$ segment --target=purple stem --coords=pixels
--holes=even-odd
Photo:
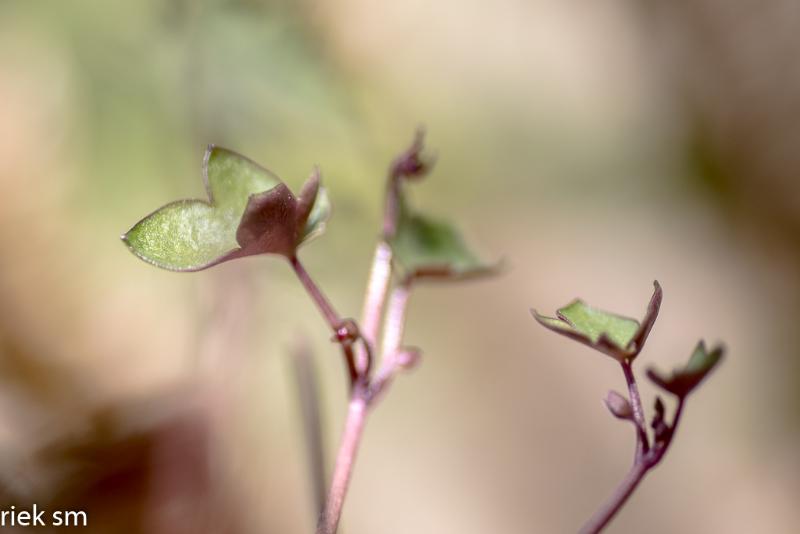
[[[340,331],[343,327],[344,323],[340,317],[321,290],[313,280],[297,257],[293,256],[289,260],[297,276],[308,293],[316,304],[326,321],[340,342],[345,358],[347,364],[351,385],[352,387],[358,380],[360,375],[356,366],[352,340],[342,340]]]
[[[606,527],[627,501],[643,479],[647,472],[660,463],[670,446],[678,426],[683,409],[685,399],[680,397],[669,433],[663,441],[656,441],[650,449],[647,436],[644,430],[644,417],[638,390],[629,362],[624,362],[622,366],[629,386],[629,390],[637,429],[637,453],[632,467],[609,500],[580,530],[580,534],[595,534],[600,532]],[[636,418],[637,410],[637,405],[640,418]]]
[[[580,531],[580,534],[595,534],[600,532],[611,520],[614,516],[623,506],[644,477],[648,469],[645,463],[636,462],[608,502],[583,527]]]
[[[634,417],[634,421],[637,431],[637,442],[635,456],[635,462],[639,462],[649,449],[649,443],[646,431],[646,424],[641,400],[636,381],[632,371],[631,363],[624,359],[621,363],[622,368],[628,387],[629,395]]]

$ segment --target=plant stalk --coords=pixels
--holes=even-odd
[[[644,477],[649,467],[643,462],[636,462],[610,499],[583,527],[580,531],[580,534],[595,534],[600,532],[611,520],[627,501]]]
[[[313,280],[297,257],[293,256],[289,261],[302,284],[315,303],[332,330],[336,333],[341,325],[342,321],[340,317],[321,290]]]
[[[300,410],[307,449],[306,450],[314,500],[314,514],[320,514],[324,508],[327,489],[322,417],[320,409],[319,386],[317,371],[309,348],[306,342],[302,341],[293,349],[293,368]]]
[[[639,420],[644,421],[638,389],[629,363],[623,363],[623,368],[628,384],[636,425],[640,432],[637,432],[637,452],[633,465],[625,478],[605,505],[595,513],[593,517],[580,529],[580,534],[593,534],[601,532],[625,504],[649,470],[653,468],[660,463],[670,446],[680,420],[684,405],[684,398],[679,398],[678,403],[669,434],[663,441],[655,441],[651,449],[648,444],[648,439],[642,423],[640,427]],[[637,405],[641,416],[641,420],[636,418]]]
[[[635,456],[635,461],[639,462],[649,449],[649,442],[646,430],[646,424],[641,399],[636,381],[632,371],[631,363],[627,361],[622,361],[621,365],[628,387],[630,401],[634,417],[634,421],[637,431],[637,442]]]
[[[364,301],[361,328],[361,334],[364,341],[368,346],[376,347],[380,328],[380,323],[382,316],[387,293],[392,273],[392,250],[386,241],[381,240],[376,247]],[[363,373],[366,369],[368,357],[366,347],[359,346],[357,353],[357,367]]]
[[[335,534],[340,520],[344,501],[348,488],[367,416],[367,401],[362,388],[355,388],[353,392],[349,405],[339,450],[336,460],[330,488],[324,509],[320,517],[316,532],[318,534]]]
[[[382,360],[380,369],[378,370],[372,383],[370,394],[370,402],[378,397],[390,383],[397,369],[397,353],[400,349],[405,328],[406,316],[411,289],[410,281],[403,283],[395,288],[391,294],[384,328],[384,337],[382,347]]]
[[[352,388],[359,379],[360,375],[355,361],[355,357],[353,349],[352,340],[346,340],[342,341],[340,329],[342,329],[344,322],[335,310],[319,287],[318,287],[297,257],[293,256],[289,260],[298,278],[319,309],[329,326],[340,343],[347,365],[351,386]]]

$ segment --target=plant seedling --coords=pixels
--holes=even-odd
[[[167,204],[135,224],[122,238],[130,250],[140,258],[158,267],[175,271],[199,271],[229,260],[258,254],[275,254],[287,259],[301,283],[320,310],[342,351],[350,382],[350,397],[345,425],[328,492],[317,528],[318,534],[332,534],[336,532],[367,415],[400,370],[413,368],[420,360],[420,350],[402,344],[408,302],[412,288],[421,280],[453,280],[489,274],[495,271],[495,266],[479,261],[450,224],[430,218],[412,208],[405,195],[407,184],[422,179],[431,169],[433,162],[423,156],[423,134],[419,131],[411,146],[394,160],[389,169],[382,237],[377,244],[366,292],[361,324],[341,317],[298,259],[299,248],[324,231],[331,212],[330,202],[316,168],[296,196],[277,176],[233,151],[209,145],[204,158],[202,169],[208,200],[181,200]],[[379,356],[382,365],[376,371],[373,361]],[[376,345],[382,330],[382,346],[379,352]]]
[[[722,360],[723,348],[718,346],[708,352],[703,341],[698,343],[688,363],[668,376],[651,369],[647,369],[647,376],[659,387],[677,397],[677,405],[671,424],[665,420],[665,408],[662,399],[657,395],[654,406],[655,414],[651,420],[652,442],[646,428],[646,419],[632,367],[633,362],[643,348],[657,317],[662,299],[662,289],[656,280],[653,294],[642,322],[591,307],[579,299],[556,311],[556,317],[546,317],[532,310],[535,319],[547,328],[586,345],[617,360],[621,366],[628,386],[628,398],[615,391],[609,391],[604,401],[611,414],[619,419],[631,422],[636,430],[636,451],[631,469],[611,498],[581,529],[584,534],[597,533],[607,526],[650,470],[660,463],[669,448],[680,420],[686,398]]]

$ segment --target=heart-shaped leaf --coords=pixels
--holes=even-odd
[[[664,375],[651,368],[647,370],[647,375],[656,385],[680,398],[684,398],[703,381],[706,376],[716,367],[723,357],[724,351],[720,345],[709,352],[706,348],[704,342],[700,341],[694,350],[687,364],[682,368],[674,370],[670,376]]]
[[[662,291],[658,282],[654,280],[654,291],[645,316],[641,323],[635,320],[591,307],[579,299],[558,310],[555,318],[543,316],[534,310],[531,310],[537,321],[547,328],[585,344],[620,361],[632,361],[641,350],[657,317],[662,298]]]
[[[405,204],[401,204],[396,230],[390,241],[394,257],[407,276],[415,278],[428,278],[457,279],[489,273],[497,268],[482,261],[467,247],[458,230],[448,223],[430,218],[420,213],[412,212]]]
[[[330,214],[330,204],[324,188],[320,187],[318,173],[314,173],[304,187],[299,201],[276,176],[247,158],[227,149],[209,145],[205,155],[202,169],[208,200],[181,200],[165,205],[135,224],[122,238],[131,251],[142,259],[159,267],[179,271],[198,271],[234,258],[256,254],[273,253],[291,256],[299,245],[321,233]]]

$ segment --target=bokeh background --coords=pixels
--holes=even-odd
[[[39,1],[1,0],[0,19],[0,505],[88,510],[91,533],[311,533],[316,519],[293,363],[297,351],[309,352],[319,374],[327,458],[334,454],[347,396],[342,363],[323,322],[283,261],[254,257],[191,275],[159,271],[132,257],[117,237],[142,216],[170,199],[203,196],[199,167],[206,142],[236,149],[273,170],[294,187],[319,163],[336,209],[327,234],[302,252],[306,265],[344,315],[357,316],[380,218],[385,169],[422,123],[438,160],[434,175],[415,189],[415,201],[433,213],[456,220],[484,258],[505,260],[508,269],[497,279],[419,288],[412,300],[406,341],[425,349],[421,367],[399,379],[370,419],[343,518],[343,533],[573,533],[620,481],[634,452],[632,431],[608,416],[600,400],[609,388],[624,389],[623,376],[611,360],[543,329],[530,318],[529,307],[549,312],[578,296],[602,307],[640,318],[657,278],[666,291],[661,315],[639,363],[668,369],[685,360],[698,339],[724,343],[729,352],[725,363],[693,397],[669,457],[646,481],[608,531],[663,533],[793,533],[800,522],[800,393],[800,279],[800,4],[793,0],[499,1],[240,0]],[[656,391],[642,383],[648,409]]]

